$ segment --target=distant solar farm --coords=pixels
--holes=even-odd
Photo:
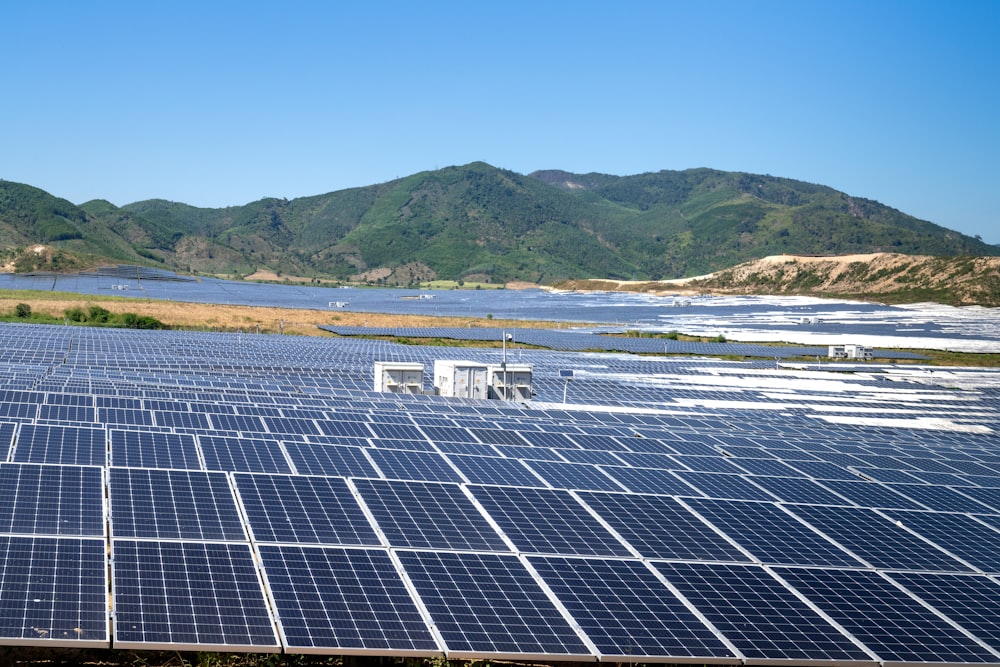
[[[828,361],[817,311],[846,308],[818,303],[780,327],[809,329],[818,344],[735,351],[748,361],[724,360],[672,340],[614,337],[611,348],[594,345],[611,326],[537,332],[520,329],[500,348],[410,346],[368,336],[448,337],[441,331],[338,330],[330,337],[122,330],[18,324],[0,325],[0,439],[8,451],[0,470],[0,644],[22,646],[293,653],[545,662],[582,661],[773,665],[1000,665],[1000,373],[996,369],[930,367],[905,350],[882,350],[880,361]],[[530,395],[520,401],[441,396],[436,361],[531,369]],[[996,334],[987,313],[966,313],[975,324],[965,329],[939,318],[922,333],[988,348]],[[375,391],[376,364],[419,370],[412,391]],[[852,305],[876,330],[878,309]],[[484,329],[476,334],[494,343],[508,332]],[[804,307],[767,301],[759,312],[779,310]],[[741,317],[763,328],[744,302]],[[654,330],[662,311],[639,328]]]

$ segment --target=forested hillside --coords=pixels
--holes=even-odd
[[[102,199],[76,205],[33,187],[0,180],[0,240],[7,249],[8,260],[20,258],[18,269],[73,268],[84,264],[130,262],[194,273],[237,277],[263,270],[289,276],[404,285],[430,279],[501,282],[519,280],[550,284],[568,278],[661,279],[701,274],[774,254],[831,255],[878,252],[950,256],[1000,254],[999,248],[871,201],[856,198],[824,186],[768,176],[700,169],[621,176],[545,171],[524,175],[479,163],[414,174],[391,182],[289,200],[269,198],[238,206],[210,210],[158,199],[117,207]],[[24,249],[42,243],[56,251],[34,256]]]

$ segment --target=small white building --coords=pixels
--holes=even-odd
[[[852,344],[846,344],[842,345],[830,345],[828,348],[828,357],[834,359],[848,359],[863,360],[867,361],[873,359],[873,349],[867,346]]]
[[[374,390],[379,392],[417,394],[423,394],[423,378],[424,364],[415,362],[387,362],[375,361],[374,366]]]
[[[487,365],[478,362],[450,360],[435,360],[434,365],[434,384],[440,396],[484,399],[488,398]]]
[[[488,371],[490,398],[495,399],[522,402],[530,401],[532,394],[532,366],[528,364],[508,364],[488,365]]]

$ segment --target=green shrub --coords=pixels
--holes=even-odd
[[[64,310],[64,314],[66,319],[72,322],[82,323],[87,321],[87,314],[79,307],[75,307]]]
[[[24,303],[18,303],[15,308],[15,313],[17,317],[22,318],[26,318],[31,316],[31,305]]]
[[[111,312],[100,306],[92,305],[88,308],[87,321],[95,323],[107,323],[111,318]]]

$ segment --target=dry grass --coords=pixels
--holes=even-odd
[[[44,293],[20,293],[14,297],[0,294],[0,313],[13,313],[17,304],[26,302],[34,313],[62,319],[66,310],[74,308],[86,309],[91,305],[99,305],[115,314],[128,313],[153,317],[172,328],[251,332],[259,329],[261,333],[283,333],[293,335],[326,336],[332,335],[319,329],[318,325],[389,327],[488,327],[509,326],[543,328],[554,328],[558,324],[545,322],[506,321],[497,319],[366,313],[337,310],[305,309],[188,303],[96,296],[48,295]]]

